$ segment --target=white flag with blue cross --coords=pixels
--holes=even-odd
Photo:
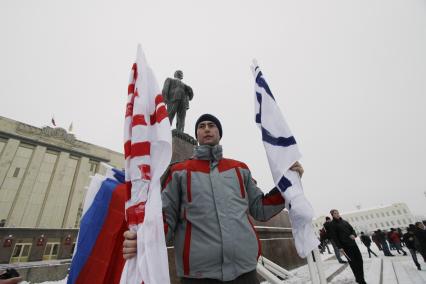
[[[285,200],[286,208],[288,209],[290,221],[292,225],[292,231],[298,255],[303,258],[307,257],[312,250],[318,247],[319,242],[313,231],[312,222],[314,215],[313,209],[311,205],[304,195],[302,184],[298,173],[290,170],[290,167],[302,157],[295,139],[291,132],[273,95],[255,59],[251,67],[255,80],[255,120],[260,129],[271,172],[276,186],[280,191]]]

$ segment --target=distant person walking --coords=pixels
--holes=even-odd
[[[376,254],[370,249],[371,243],[372,242],[369,236],[365,234],[363,233],[365,232],[361,232],[361,234],[360,238],[362,242],[367,248],[369,256],[369,258],[371,258],[371,254],[372,254],[377,257],[378,257],[377,254]]]
[[[386,240],[386,236],[384,232],[379,229],[376,232],[377,239],[380,243],[384,254],[386,256],[395,256],[390,252],[389,247]]]
[[[354,274],[357,283],[366,284],[364,277],[363,262],[362,256],[360,251],[355,241],[356,237],[356,234],[352,226],[346,221],[341,218],[338,210],[333,209],[329,212],[333,216],[332,226],[330,226],[332,232],[332,236],[335,242],[341,253],[346,255],[348,259],[351,268]]]
[[[327,221],[323,224],[323,228],[325,229],[327,236],[328,239],[332,245],[336,258],[337,259],[339,263],[347,263],[346,261],[342,260],[339,249],[336,244],[332,236],[333,231],[331,230],[332,222],[331,218],[330,217],[326,217],[325,220]]]
[[[403,240],[403,233],[401,229],[402,228],[397,228],[396,231],[398,232],[400,239],[401,247],[404,247],[405,245],[404,241]]]
[[[382,248],[382,247],[377,237],[377,236],[376,232],[373,232],[371,238],[372,240],[376,245],[381,252]]]
[[[328,252],[330,254],[332,254],[328,246],[328,239],[326,230],[323,228],[319,230],[320,240],[320,252],[322,255],[325,251],[326,248]]]
[[[397,250],[398,254],[402,254],[399,252],[402,251],[405,257],[408,254],[402,249],[401,242],[401,237],[399,233],[393,228],[391,228],[390,237],[391,240],[394,245],[396,250]]]
[[[391,251],[396,249],[396,248],[391,237],[392,232],[390,230],[389,232],[385,232],[385,236],[387,241],[389,245],[389,248]]]
[[[416,266],[418,270],[421,270],[421,267],[418,261],[416,252],[416,248],[414,230],[414,225],[411,224],[407,229],[407,233],[404,234],[403,237],[404,242],[409,251]]]
[[[426,262],[426,232],[424,224],[421,222],[416,222],[415,224],[414,233],[416,238],[418,242],[419,249],[419,253],[421,254],[425,262]]]

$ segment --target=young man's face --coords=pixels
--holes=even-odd
[[[197,139],[199,144],[202,145],[209,145],[213,146],[219,144],[220,136],[219,134],[219,130],[214,122],[210,121],[203,121],[198,124],[197,131]]]
[[[340,217],[339,211],[338,210],[334,210],[332,213],[333,220],[334,219],[339,219]]]

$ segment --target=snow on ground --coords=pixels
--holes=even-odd
[[[372,262],[383,259],[384,265],[391,268],[391,271],[384,270],[383,275],[383,283],[388,283],[387,278],[393,278],[391,282],[394,283],[408,284],[415,283],[426,283],[426,265],[421,256],[417,254],[419,262],[422,267],[422,271],[417,270],[407,249],[406,249],[408,256],[398,255],[397,251],[391,251],[396,257],[384,257],[383,253],[378,251],[377,247],[372,247],[373,251],[378,254],[379,258],[374,257],[370,258],[364,245],[358,244],[363,257],[364,268],[364,272],[367,282],[370,283],[368,277],[375,275],[380,274],[380,270],[374,270],[378,267],[373,267]],[[291,271],[295,276],[287,280],[283,283],[294,284],[306,283],[310,282],[310,277],[308,267],[309,266],[305,265]],[[329,283],[336,284],[356,284],[352,271],[348,264],[345,269],[332,279]],[[326,278],[338,269],[336,268],[343,266],[337,262],[334,255],[329,255],[326,251],[322,256]],[[395,275],[393,271],[396,271],[398,282],[395,278]],[[266,281],[261,284],[269,284]]]
[[[387,284],[386,277],[396,277],[388,274],[390,268],[392,273],[395,270],[399,281],[393,283],[426,283],[426,264],[418,253],[418,259],[422,267],[422,271],[417,271],[409,252],[407,256],[399,255],[394,251],[391,252],[396,256],[394,257],[384,257],[382,252],[378,251],[377,247],[372,246],[372,250],[379,255],[379,259],[383,259],[384,270],[383,275],[383,282]],[[305,265],[291,271],[295,276],[287,280],[283,283],[293,284],[308,283],[310,280],[309,271],[307,265]],[[335,284],[356,284],[352,271],[348,265],[343,271],[333,278],[330,283]],[[341,266],[334,257],[334,254],[330,254],[326,251],[322,256],[326,277],[336,270]],[[376,257],[369,258],[367,251],[364,245],[358,244],[359,247],[363,256],[364,266],[364,272],[367,279],[369,275],[370,269],[374,270],[373,260],[377,261]],[[67,278],[59,281],[49,281],[36,284],[39,284],[66,284]],[[35,284],[24,281],[22,284]],[[262,284],[266,284],[269,282],[262,282]],[[330,247],[331,252],[333,252],[331,245]],[[376,273],[376,271],[370,271]]]

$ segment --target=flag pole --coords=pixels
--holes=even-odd
[[[316,276],[315,265],[314,263],[312,254],[310,253],[307,257],[308,267],[311,280],[312,284],[318,284],[318,278]]]
[[[319,252],[318,248],[314,249],[313,251],[316,261],[316,265],[319,277],[320,282],[321,284],[325,284],[327,283],[324,271],[323,262]]]

